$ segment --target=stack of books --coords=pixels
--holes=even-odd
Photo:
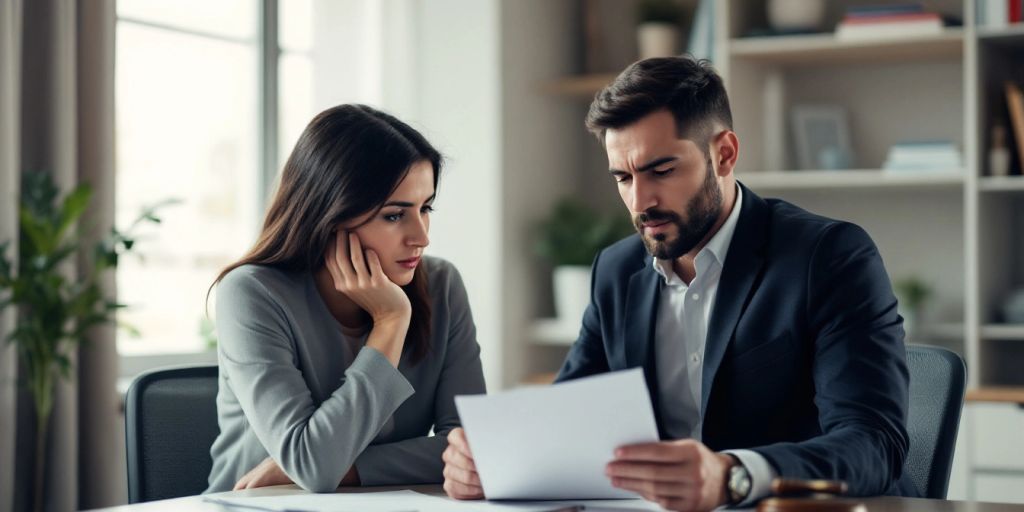
[[[852,6],[848,8],[842,21],[837,25],[836,34],[837,39],[852,40],[924,36],[941,34],[945,23],[939,13],[927,11],[921,4],[894,4],[885,5]]]
[[[996,29],[1006,27],[1008,24],[1017,23],[1024,21],[1024,0],[976,0],[975,4],[976,8],[976,19],[979,26]]]
[[[962,169],[963,161],[961,150],[951,141],[908,141],[898,143],[891,147],[886,160],[883,165],[883,169],[890,171],[949,171]]]

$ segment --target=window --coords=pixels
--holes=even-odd
[[[131,306],[118,319],[140,330],[141,337],[118,335],[118,351],[125,355],[201,351],[205,344],[199,333],[205,315],[203,295],[218,269],[234,260],[251,243],[258,219],[258,76],[257,2],[253,0],[164,2],[140,0],[118,1],[116,86],[117,174],[117,226],[127,226],[143,207],[174,197],[182,202],[162,209],[163,224],[148,230],[138,246],[145,259],[125,257],[118,268],[119,300]]]
[[[138,338],[119,332],[117,349],[122,356],[122,376],[131,376],[151,366],[210,360],[205,295],[217,273],[253,246],[263,218],[267,195],[301,131],[318,110],[344,102],[365,102],[400,112],[410,102],[412,81],[406,76],[413,39],[411,33],[412,5],[365,0],[217,0],[117,0],[116,66],[117,226],[126,227],[144,207],[172,198],[181,202],[161,210],[162,225],[147,228],[139,241],[138,254],[123,259],[118,267],[119,301],[129,305],[118,320],[139,330]],[[405,64],[394,67],[383,66],[384,59]],[[209,313],[213,313],[214,298],[211,294]]]
[[[125,228],[145,206],[174,198],[181,202],[161,209],[162,225],[144,228],[137,253],[122,260],[118,268],[119,300],[129,306],[118,320],[139,330],[139,337],[118,333],[118,350],[123,356],[182,355],[162,362],[189,360],[186,354],[206,350],[210,334],[204,295],[218,272],[251,248],[261,224],[267,188],[312,113],[312,84],[311,41],[312,0],[273,1],[269,0],[175,0],[118,0],[116,45],[117,225]],[[276,140],[270,152],[261,141]],[[132,372],[141,368],[128,362]]]

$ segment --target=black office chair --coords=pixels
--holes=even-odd
[[[136,377],[128,390],[125,407],[128,492],[129,504],[199,494],[207,488],[207,481],[212,465],[210,448],[219,432],[216,405],[216,396],[218,388],[218,366],[206,365],[151,370]]]
[[[923,498],[945,499],[948,488],[965,389],[966,368],[962,359],[954,352],[933,346],[907,345],[907,361],[910,375],[908,429],[910,437],[910,447],[905,466],[905,470]]]

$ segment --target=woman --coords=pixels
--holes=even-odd
[[[220,376],[217,402],[220,432],[211,449],[213,461],[207,492],[293,483],[315,492],[329,492],[341,485],[387,485],[441,482],[446,433],[459,425],[453,396],[485,392],[475,328],[461,277],[448,261],[423,256],[442,156],[415,130],[390,115],[362,105],[344,105],[322,112],[306,127],[289,159],[254,249],[218,276],[216,306]]]

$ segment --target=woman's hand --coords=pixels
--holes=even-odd
[[[326,265],[335,285],[335,289],[348,297],[372,317],[373,327],[365,346],[375,349],[384,355],[394,367],[398,367],[411,319],[411,304],[404,291],[384,274],[377,254],[372,250],[363,251],[359,238],[355,233],[349,233],[345,244],[345,235],[339,232],[334,245],[326,255]]]
[[[272,458],[268,457],[242,477],[235,485],[233,490],[239,490],[278,485],[292,484],[293,482],[288,476]]]
[[[283,471],[277,463],[272,458],[268,457],[245,475],[236,483],[233,489],[234,491],[268,486],[292,484],[293,482]],[[353,465],[340,482],[339,486],[360,486],[360,479],[356,467]]]
[[[336,234],[334,247],[329,247],[325,259],[336,290],[346,295],[370,315],[375,325],[396,321],[403,321],[408,324],[411,313],[411,305],[404,291],[384,274],[377,254],[371,249],[365,250],[365,256],[358,236],[354,233],[345,234],[340,231]]]

